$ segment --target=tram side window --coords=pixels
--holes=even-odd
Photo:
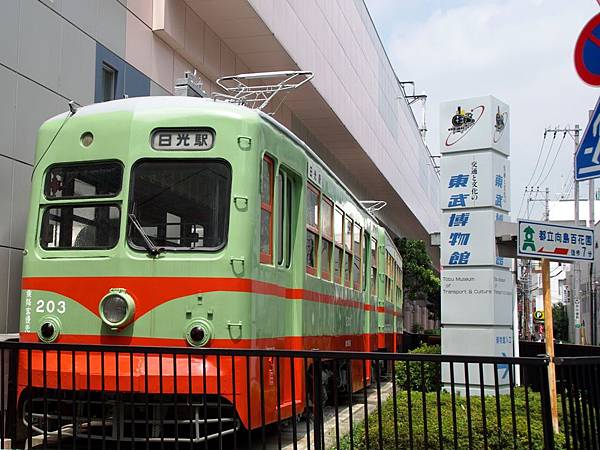
[[[366,279],[368,272],[368,257],[370,237],[366,232],[363,236],[362,243],[362,249],[363,261],[362,259],[363,264],[361,268],[362,288],[363,292],[366,288],[367,284]]]
[[[284,192],[284,177],[282,172],[280,171],[277,176],[277,187],[278,209],[277,214],[278,218],[277,223],[277,264],[281,266],[284,262],[284,254],[285,238],[284,234],[285,222],[285,210],[286,206],[285,201],[286,200]]]
[[[306,254],[306,270],[309,274],[317,276],[317,265],[319,238],[320,206],[320,193],[318,189],[310,183],[307,184],[306,205],[306,219],[307,231]]]
[[[351,286],[351,281],[352,253],[352,245],[353,241],[352,237],[353,225],[353,220],[346,215],[345,217],[344,230],[344,244],[345,250],[344,271],[344,275],[345,285],[349,287]]]
[[[396,298],[396,302],[397,306],[402,304],[402,271],[401,267],[397,265],[396,272],[396,291],[397,293]]]
[[[377,296],[377,241],[374,237],[371,240],[371,295]]]
[[[391,256],[387,250],[386,253],[386,257],[385,262],[386,260],[385,275],[385,301],[392,301],[391,295],[392,281],[392,269],[391,264],[392,260]]]
[[[355,223],[354,228],[353,258],[353,272],[354,288],[359,291],[361,287],[361,255],[362,229],[359,225]]]
[[[273,187],[273,161],[270,157],[265,155],[262,162],[261,179],[261,196],[260,237],[260,263],[272,264],[272,239]]]
[[[280,170],[277,177],[278,218],[277,223],[277,262],[279,266],[290,267],[291,263],[292,247],[292,241],[293,197],[293,184],[289,175],[286,171]]]
[[[331,263],[333,247],[333,202],[323,195],[322,210],[322,222],[323,226],[322,231],[321,264],[321,275],[323,279],[331,280]]]
[[[343,265],[343,227],[344,213],[340,209],[336,207],[334,213],[334,230],[335,246],[334,269],[334,278],[336,283],[341,283],[341,279],[343,268],[342,263]]]

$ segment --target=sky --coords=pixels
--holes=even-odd
[[[588,121],[588,111],[594,107],[600,94],[600,88],[589,87],[579,78],[574,68],[573,55],[575,43],[582,28],[600,9],[598,0],[365,0],[382,41],[399,79],[415,81],[417,94],[426,93],[428,97],[426,111],[428,133],[425,140],[433,154],[439,154],[439,102],[491,94],[508,104],[511,111],[511,195],[513,219],[525,216],[524,188],[528,185],[543,192],[546,187],[550,188],[550,199],[558,199],[561,195],[573,195],[572,175],[574,142],[571,136],[551,133],[544,138],[544,130],[548,127],[573,128],[576,123],[585,128]],[[530,202],[532,219],[542,219],[543,201]],[[586,182],[580,184],[581,196],[587,198],[588,186]],[[544,194],[533,194],[533,198],[542,199]],[[600,181],[596,181],[596,188],[600,188]],[[421,114],[417,106],[417,118]]]

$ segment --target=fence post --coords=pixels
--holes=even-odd
[[[545,365],[540,371],[540,388],[543,430],[545,444],[544,448],[547,450],[554,450],[554,434],[552,414],[552,405],[550,393],[549,372],[550,359],[546,356],[544,359]]]
[[[9,366],[8,371],[8,384],[7,382],[8,391],[6,396],[7,402],[6,421],[6,433],[4,437],[9,437],[14,443],[17,438],[17,424],[18,420],[17,401],[17,393],[18,361],[19,351],[17,347],[11,349],[10,346],[7,351],[9,352],[8,362]],[[2,354],[3,359],[5,357],[3,349]],[[3,385],[1,389],[5,389]]]
[[[314,423],[313,427],[314,433],[314,446],[315,450],[323,450],[323,444],[323,404],[321,396],[322,379],[321,358],[315,358],[313,363],[314,377],[313,376],[314,383],[313,387],[314,397]]]

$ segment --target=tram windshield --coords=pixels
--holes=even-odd
[[[222,161],[208,160],[147,160],[135,165],[132,175],[132,190],[130,200],[130,211],[145,233],[145,237],[131,221],[128,227],[130,245],[136,248],[147,248],[146,237],[158,248],[176,250],[216,250],[224,246],[226,241],[229,212],[231,177],[231,170],[228,164]]]

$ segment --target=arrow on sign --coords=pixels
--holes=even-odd
[[[566,248],[560,248],[558,247],[551,251],[545,250],[544,247],[541,247],[538,251],[539,253],[543,253],[561,255],[568,255],[568,251],[570,251]]]
[[[509,366],[508,363],[497,364],[497,370],[502,371],[500,370],[504,370],[504,372],[501,376],[502,379],[505,379],[508,375],[509,370]],[[505,352],[501,352],[501,356],[506,357],[507,357],[507,354]]]

